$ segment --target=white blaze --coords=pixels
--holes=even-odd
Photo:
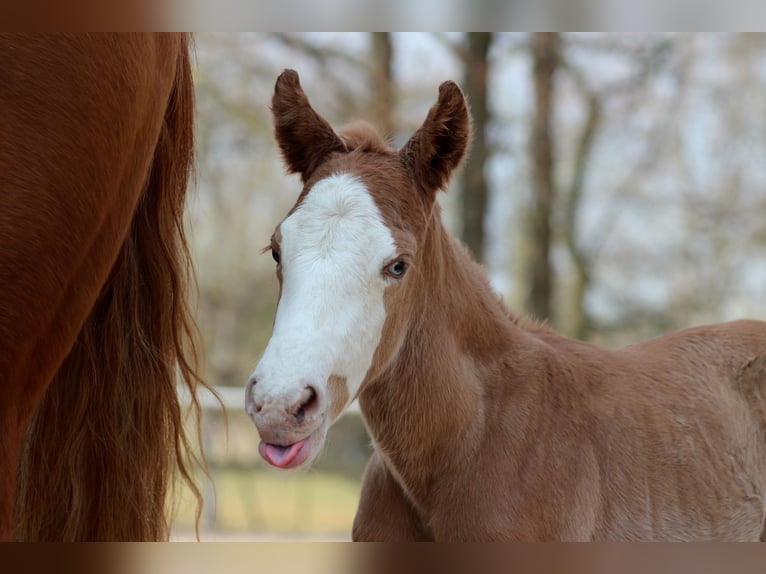
[[[272,336],[261,360],[253,373],[258,382],[255,393],[263,399],[275,399],[308,384],[328,392],[325,386],[330,375],[346,377],[349,397],[353,398],[366,375],[379,342],[385,318],[383,292],[389,281],[382,274],[383,267],[397,255],[394,239],[373,199],[361,181],[347,174],[338,174],[317,182],[302,203],[281,225],[281,258],[283,285]]]

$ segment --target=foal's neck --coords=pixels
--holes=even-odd
[[[411,489],[427,492],[432,482],[456,458],[470,456],[470,452],[481,440],[486,398],[487,371],[497,369],[507,351],[509,329],[513,328],[509,313],[489,285],[485,272],[446,231],[435,208],[416,258],[410,290],[414,303],[407,332],[397,354],[380,376],[371,381],[360,397],[360,404],[369,429],[379,449],[403,482]]]
[[[457,363],[462,360],[484,361],[499,353],[503,353],[507,338],[507,330],[512,324],[512,315],[490,285],[486,271],[471,256],[465,247],[448,233],[442,225],[439,207],[435,206],[417,261],[419,276],[413,288],[417,298],[413,314],[420,320],[412,324],[426,340],[413,338],[412,343],[420,350],[426,345],[443,346],[446,339],[450,344],[450,354],[440,358],[444,361]]]

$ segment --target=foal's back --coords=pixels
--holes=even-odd
[[[590,437],[598,468],[598,497],[601,502],[595,518],[593,537],[599,539],[757,540],[764,526],[766,482],[766,398],[766,322],[740,321],[684,330],[610,352],[563,339],[554,344],[551,335],[541,335],[561,349],[561,361],[577,364],[577,387],[587,388],[586,417],[596,425]]]

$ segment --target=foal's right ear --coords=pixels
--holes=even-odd
[[[295,70],[285,69],[277,79],[272,100],[272,110],[275,136],[288,169],[289,173],[300,173],[304,183],[308,180],[314,170],[334,151],[345,151],[346,147],[327,121],[314,111],[301,87],[298,74]]]
[[[460,88],[454,82],[448,81],[440,85],[438,100],[430,109],[424,122],[401,150],[401,156],[415,183],[433,199],[437,190],[445,188],[454,170],[459,166],[466,154],[470,142],[472,131],[471,119],[466,100]]]

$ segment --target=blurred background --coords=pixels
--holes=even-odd
[[[349,538],[363,469],[371,447],[358,411],[352,408],[332,429],[323,455],[310,471],[288,476],[269,470],[257,454],[257,431],[243,411],[245,384],[269,338],[278,293],[272,258],[259,253],[301,189],[298,176],[286,176],[272,134],[269,106],[276,76],[285,68],[296,68],[314,108],[337,128],[355,119],[369,119],[399,147],[421,123],[443,80],[456,80],[469,98],[476,132],[470,157],[441,200],[446,225],[468,245],[510,307],[543,317],[564,334],[614,348],[673,329],[743,317],[766,318],[766,35],[749,34],[312,33],[197,34],[198,175],[189,206],[189,227],[200,290],[198,320],[205,344],[206,378],[219,389],[229,412],[227,429],[219,404],[205,396],[204,440],[213,483],[203,481],[206,504],[201,523],[201,539],[330,540]],[[186,492],[175,523],[174,539],[194,538],[194,508]]]

